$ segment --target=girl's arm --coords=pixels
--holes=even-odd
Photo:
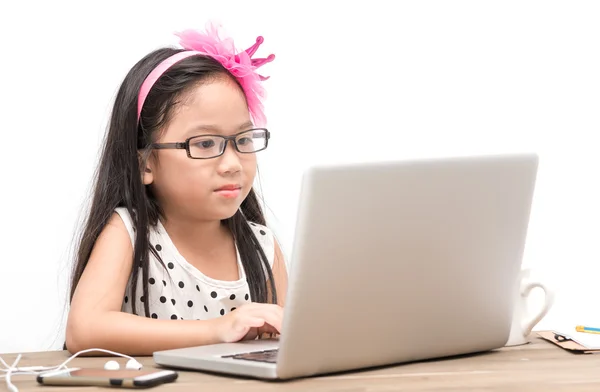
[[[72,353],[89,348],[102,348],[130,355],[149,355],[159,350],[218,343],[220,339],[218,333],[218,319],[204,321],[180,320],[157,320],[121,312],[122,302],[132,267],[133,251],[129,235],[120,217],[115,213],[98,238],[87,265],[78,284],[73,297],[67,323],[66,334],[67,349]]]

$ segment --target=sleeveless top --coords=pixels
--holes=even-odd
[[[223,281],[210,278],[185,260],[175,247],[164,227],[159,220],[156,226],[149,226],[149,242],[154,246],[168,270],[168,273],[153,253],[149,252],[148,284],[150,317],[158,319],[204,320],[222,316],[234,310],[235,308],[251,301],[249,288],[239,252],[236,248],[239,279],[235,281]],[[250,225],[262,248],[272,269],[275,249],[273,234],[267,227],[250,222]],[[132,313],[132,301],[136,301],[136,314],[144,316],[144,304],[146,300],[143,296],[141,270],[137,281],[136,298],[132,298],[131,293],[132,279],[129,280],[122,306],[122,311]],[[134,247],[135,237],[132,220],[126,208],[120,207],[115,210],[124,222]]]

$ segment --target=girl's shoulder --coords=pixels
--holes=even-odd
[[[273,232],[266,226],[253,222],[248,222],[254,234],[262,248],[266,256],[271,267],[273,266],[275,255],[275,240]]]
[[[135,231],[132,218],[129,212],[126,207],[118,207],[113,211],[120,217],[124,224],[129,234],[132,244],[136,243],[135,242]]]

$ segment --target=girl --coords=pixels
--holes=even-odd
[[[269,230],[252,186],[257,168],[256,153],[267,148],[270,134],[264,126],[262,77],[255,70],[275,58],[251,59],[263,38],[246,51],[237,54],[230,39],[220,39],[217,28],[209,27],[206,33],[186,31],[178,35],[183,49],[163,48],[148,54],[129,71],[117,94],[98,170],[93,200],[78,247],[70,294],[71,300],[66,332],[66,347],[71,353],[90,348],[103,348],[131,355],[149,355],[158,350],[252,339],[280,331],[287,286],[287,273],[280,248]]]

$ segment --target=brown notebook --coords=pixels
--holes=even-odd
[[[552,331],[537,331],[538,336],[568,351],[575,353],[581,353],[585,354],[598,353],[600,352],[600,348],[589,348],[582,345],[577,342],[572,340],[568,337],[558,332]]]

